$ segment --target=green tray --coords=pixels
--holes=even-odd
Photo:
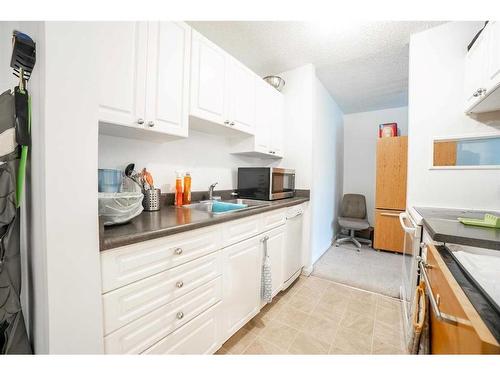
[[[478,226],[491,228],[495,228],[500,229],[500,217],[490,214],[485,214],[484,219],[463,218],[459,217],[458,220],[462,223],[466,225]]]

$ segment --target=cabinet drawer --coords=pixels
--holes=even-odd
[[[263,221],[262,219],[263,226],[262,231],[267,231],[279,226],[285,224],[286,220],[286,209],[281,209],[279,210],[271,211],[271,212],[263,214]]]
[[[262,215],[255,215],[251,217],[233,221],[228,222],[224,224],[223,231],[223,246],[225,247],[249,238],[255,236],[261,232],[261,223]]]
[[[404,242],[404,233],[399,220],[400,211],[390,211],[377,209],[375,213],[375,223],[374,244],[374,248],[379,249],[397,252],[403,252]]]
[[[116,354],[137,354],[142,352],[172,332],[185,324],[221,300],[222,296],[222,277],[217,277],[216,279],[173,301],[115,331],[104,337],[105,353]]]
[[[104,325],[105,335],[175,299],[214,279],[222,274],[222,261],[221,250],[211,254],[144,279],[107,293],[103,295]]]
[[[219,341],[220,323],[219,312],[221,303],[218,303],[191,321],[169,335],[142,353],[145,354],[213,354],[220,346]]]
[[[127,246],[112,250],[108,250],[101,253],[102,288],[104,293],[117,288],[179,265],[215,251],[221,247],[221,232],[218,226],[196,230]]]
[[[471,354],[500,353],[500,347],[459,285],[456,281],[434,245],[426,243],[427,251],[427,261],[428,266],[425,270],[429,280],[429,285],[436,301],[440,312],[462,320],[464,323],[455,324],[445,321],[439,320],[432,308],[430,314],[431,342],[431,354]]]

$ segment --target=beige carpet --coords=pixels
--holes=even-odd
[[[362,247],[360,252],[357,252],[354,245],[347,244],[343,244],[338,247],[333,246],[314,264],[313,275],[347,285],[374,292],[393,297],[399,298],[399,292],[402,281],[402,269],[404,256],[400,254],[396,254],[389,252],[377,251],[366,246]]]

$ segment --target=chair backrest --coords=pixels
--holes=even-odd
[[[364,219],[366,218],[367,213],[365,196],[360,194],[344,194],[342,201],[341,210],[341,216],[349,218]]]

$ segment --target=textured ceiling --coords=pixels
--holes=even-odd
[[[408,99],[408,46],[410,34],[441,24],[442,22],[407,21],[367,22],[329,22],[249,21],[196,21],[189,24],[262,76],[282,72],[309,63],[314,64],[319,78],[345,113],[351,113],[407,105]]]

